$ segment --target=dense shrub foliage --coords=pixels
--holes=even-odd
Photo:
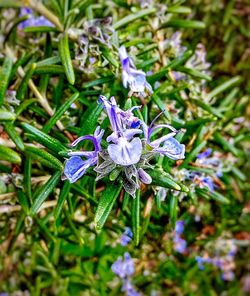
[[[131,0],[98,1],[86,0],[0,0],[0,295],[152,295],[248,295],[250,291],[250,241],[249,162],[249,74],[250,56],[249,41],[250,33],[249,16],[250,7],[248,1],[232,0],[228,1],[198,0],[177,1]]]

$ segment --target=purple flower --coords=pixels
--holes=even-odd
[[[114,97],[112,97],[109,102],[104,96],[100,96],[99,100],[104,106],[110,121],[113,132],[107,139],[107,142],[113,142],[113,144],[110,144],[107,149],[110,157],[117,165],[127,166],[135,164],[139,162],[142,152],[142,143],[140,138],[135,136],[142,133],[142,130],[133,127],[141,124],[140,123],[139,119],[134,116],[132,112],[135,108],[130,109],[132,110],[125,111],[121,110],[117,105]]]
[[[88,168],[96,164],[98,159],[98,152],[101,151],[101,143],[102,137],[104,133],[104,130],[100,130],[100,127],[97,127],[94,133],[94,136],[89,135],[83,136],[74,141],[71,145],[73,147],[80,143],[81,141],[85,140],[89,140],[93,142],[94,146],[94,151],[73,151],[68,153],[69,156],[71,156],[66,162],[64,170],[64,173],[67,179],[72,183],[76,182],[77,180],[83,176]],[[83,161],[82,157],[86,158]]]
[[[187,242],[182,238],[178,235],[177,234],[174,238],[174,248],[176,252],[177,250],[177,252],[182,254],[186,252],[187,248]]]
[[[199,159],[203,159],[208,157],[211,156],[212,152],[212,150],[213,149],[209,148],[207,149],[203,152],[197,155],[198,160]]]
[[[131,258],[130,254],[127,251],[124,255],[124,260],[120,257],[112,264],[111,268],[114,273],[122,279],[132,276],[134,273],[135,272],[134,263]]]
[[[140,293],[137,292],[134,287],[133,284],[132,284],[130,279],[125,279],[123,282],[122,291],[125,292],[126,296],[140,296]]]
[[[122,66],[122,78],[123,86],[126,88],[130,88],[129,96],[130,96],[134,93],[138,93],[138,95],[144,97],[146,96],[146,92],[150,94],[152,94],[153,93],[151,85],[146,81],[146,73],[140,70],[137,70],[132,60],[128,55],[125,47],[123,46],[119,48],[119,50],[120,58]]]
[[[214,182],[212,178],[213,177],[208,176],[206,177],[201,178],[201,182],[204,184],[202,185],[206,187],[212,192],[214,192],[214,186],[215,188]]]
[[[133,234],[130,228],[129,227],[125,227],[125,230],[120,239],[120,242],[122,246],[126,246],[127,244],[131,242],[133,235]]]
[[[153,148],[152,151],[153,152],[159,153],[161,155],[166,156],[173,160],[184,159],[185,155],[185,146],[184,144],[180,144],[177,140],[173,138],[177,133],[177,132],[172,126],[165,124],[161,124],[154,126],[153,126],[155,121],[161,113],[153,120],[149,127],[145,124],[143,122],[143,129],[147,144]],[[166,128],[172,131],[168,134],[163,136],[155,140],[151,141],[151,139],[152,135],[158,132],[164,128]]]
[[[176,234],[182,235],[181,234],[183,233],[184,229],[185,221],[181,220],[180,220],[176,222],[175,229]]]
[[[204,269],[204,259],[202,257],[198,256],[196,256],[195,259],[197,261],[199,269],[202,270]]]
[[[18,27],[21,29],[26,29],[24,28],[28,27],[45,26],[54,27],[54,24],[53,24],[43,16],[38,17],[34,16],[32,9],[31,9],[27,7],[22,7],[20,11],[20,17],[27,16],[28,16],[28,19],[20,23]]]
[[[230,270],[228,271],[226,271],[222,273],[221,278],[225,281],[230,281],[234,280],[235,276],[234,272]]]

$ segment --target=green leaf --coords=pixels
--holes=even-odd
[[[37,66],[37,67],[34,72],[34,74],[40,75],[47,74],[57,75],[60,74],[65,74],[65,68],[63,66],[59,65],[43,65],[41,66]]]
[[[53,151],[57,153],[61,151],[67,150],[66,149],[57,139],[53,138],[40,130],[26,123],[21,123],[21,124],[25,131],[26,131],[31,134],[36,141],[41,144]]]
[[[232,152],[237,158],[239,156],[239,152],[237,148],[231,143],[227,140],[218,132],[217,131],[214,135],[214,139],[220,144],[221,144],[224,150]]]
[[[230,88],[238,84],[242,81],[242,77],[241,76],[238,76],[234,77],[225,82],[218,86],[212,91],[207,95],[207,99],[209,100],[221,93]]]
[[[171,117],[170,113],[166,110],[166,107],[164,103],[156,93],[153,93],[152,98],[152,99],[159,108],[163,113],[164,115],[167,119],[167,120],[171,122]]]
[[[141,10],[138,12],[134,14],[131,14],[121,19],[113,25],[113,28],[116,30],[124,26],[133,22],[138,19],[142,19],[143,17],[148,16],[155,13],[156,11],[156,9],[154,8],[149,8],[147,9]]]
[[[0,121],[12,121],[16,119],[16,115],[14,113],[0,109]]]
[[[201,22],[202,21],[188,20],[174,19],[169,21],[168,21],[162,24],[159,29],[162,29],[167,27],[180,28],[200,29],[205,29],[205,23]]]
[[[59,32],[59,30],[57,28],[49,26],[37,26],[33,27],[27,27],[22,30],[26,33],[44,33],[55,32]]]
[[[56,207],[54,213],[55,221],[58,218],[62,210],[64,202],[66,199],[70,191],[71,185],[69,181],[65,181],[63,186],[60,192],[60,193]]]
[[[89,82],[84,83],[82,86],[84,88],[89,88],[97,85],[104,84],[110,82],[114,80],[114,75],[107,75],[107,76],[96,79]]]
[[[28,86],[29,81],[34,73],[34,72],[36,68],[36,64],[35,63],[31,65],[29,69],[26,73],[18,89],[16,96],[18,99],[23,100],[24,96]]]
[[[25,154],[29,155],[32,159],[36,160],[46,166],[50,168],[56,169],[63,170],[64,167],[62,163],[55,157],[46,151],[40,148],[37,148],[33,146],[25,146]]]
[[[17,196],[19,203],[26,214],[29,212],[29,202],[25,194],[20,190],[17,191]]]
[[[0,159],[3,160],[10,162],[10,163],[19,164],[21,163],[21,158],[18,153],[13,150],[10,148],[0,145]]]
[[[102,54],[115,68],[119,68],[119,63],[115,58],[111,51],[107,47],[103,47],[101,48]]]
[[[35,197],[35,200],[31,208],[31,211],[32,215],[36,214],[40,208],[43,203],[54,189],[58,183],[61,177],[61,173],[60,171],[56,171],[50,178],[40,189],[38,193]]]
[[[176,66],[176,71],[179,71],[187,74],[196,78],[203,79],[209,81],[211,81],[212,80],[210,76],[199,71],[195,69],[188,68],[183,66],[178,66],[177,68]]]
[[[136,247],[137,246],[139,245],[140,237],[140,190],[137,190],[136,195],[132,202],[132,225],[133,235],[135,243]]]
[[[184,6],[171,6],[173,7],[169,7],[167,10],[168,13],[178,13],[185,14],[189,14],[193,11],[188,7]]]
[[[101,113],[103,109],[102,105],[101,104],[97,104],[93,109],[93,106],[91,105],[84,114],[83,117],[83,121],[82,119],[83,126],[80,133],[81,135],[85,135],[93,133],[97,125],[97,123],[99,116]]]
[[[5,126],[5,130],[9,136],[16,145],[20,150],[24,150],[24,146],[22,138],[20,136],[15,129],[14,125],[11,123],[5,123],[4,128]]]
[[[205,110],[211,114],[219,118],[221,118],[224,116],[215,108],[214,108],[210,105],[206,103],[201,100],[195,99],[191,99],[191,102]]]
[[[152,184],[155,185],[167,188],[173,189],[179,191],[181,191],[181,186],[172,179],[170,175],[169,175],[163,171],[159,170],[152,170],[148,171],[149,174],[152,178]]]
[[[106,188],[103,192],[100,198],[94,220],[96,229],[101,230],[104,225],[108,217],[117,198],[121,190],[122,186],[122,184],[114,185],[113,183],[109,183]]]
[[[169,206],[170,224],[171,222],[172,227],[175,227],[176,222],[177,218],[177,210],[178,202],[177,197],[171,194],[169,200],[170,200],[169,203],[170,203]]]
[[[54,56],[47,58],[36,63],[37,67],[36,70],[43,66],[48,66],[53,65],[59,63],[61,63],[61,58],[58,56]]]
[[[71,58],[70,53],[69,46],[68,35],[66,32],[62,34],[59,40],[59,52],[62,63],[63,64],[66,76],[69,82],[69,83],[73,85],[75,82],[75,76]]]
[[[51,129],[61,117],[70,107],[78,98],[79,97],[79,93],[74,93],[70,98],[66,99],[66,101],[53,115],[47,123],[43,128],[43,132],[48,133]]]
[[[9,82],[11,74],[12,67],[13,63],[11,58],[7,57],[6,57],[2,66],[0,69],[0,106],[2,105],[4,100],[6,91],[8,87]]]

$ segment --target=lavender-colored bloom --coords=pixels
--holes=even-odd
[[[124,255],[124,260],[120,257],[112,264],[111,268],[114,273],[122,279],[126,278],[133,275],[135,271],[134,264],[129,253],[127,251]]]
[[[200,256],[196,256],[195,259],[197,261],[199,269],[202,270],[204,269],[204,259]]]
[[[71,156],[66,162],[65,166],[64,173],[67,179],[72,183],[76,182],[77,180],[83,176],[88,168],[96,164],[97,162],[98,156],[98,152],[101,151],[101,143],[102,137],[104,133],[104,130],[100,130],[100,127],[97,127],[94,133],[94,136],[88,135],[87,136],[83,136],[74,141],[71,145],[73,147],[80,143],[81,141],[85,140],[89,140],[93,142],[94,146],[94,151],[73,151],[68,153],[69,156]],[[84,161],[82,158],[83,156],[85,159]]]
[[[142,143],[140,138],[135,136],[143,132],[139,129],[132,127],[138,125],[139,121],[132,113],[133,107],[131,110],[125,111],[121,110],[117,105],[114,97],[112,97],[109,102],[104,96],[100,96],[99,100],[104,106],[110,121],[113,132],[107,139],[108,142],[113,142],[113,144],[110,144],[107,149],[110,157],[117,165],[127,166],[135,164],[139,162],[142,152]]]
[[[203,159],[208,157],[211,156],[212,152],[212,150],[213,149],[209,148],[207,149],[203,152],[197,155],[198,160],[199,159]]]
[[[183,233],[184,229],[185,221],[181,220],[180,220],[176,222],[175,228],[175,232],[180,235]]]
[[[206,187],[212,192],[214,192],[214,187],[215,187],[213,179],[209,176],[201,178],[201,181],[205,187]]]
[[[178,235],[177,234],[174,238],[174,248],[176,252],[177,250],[177,252],[182,254],[186,252],[187,248],[187,242],[182,238]]]
[[[132,60],[128,55],[125,47],[123,46],[119,48],[119,50],[120,58],[122,66],[122,78],[123,86],[126,88],[130,88],[129,96],[130,96],[134,93],[138,93],[140,96],[145,97],[147,92],[152,95],[153,91],[151,86],[146,80],[146,73],[140,70],[137,70]]]
[[[129,244],[127,243],[130,243],[132,239],[133,235],[133,234],[130,228],[129,227],[125,227],[125,230],[120,239],[120,242],[122,246],[125,246]]]
[[[28,27],[45,26],[54,27],[54,24],[53,24],[47,19],[43,16],[38,17],[34,16],[32,9],[26,7],[22,7],[20,11],[20,17],[27,16],[28,16],[28,19],[20,23],[18,27],[21,29]]]
[[[151,176],[147,173],[141,168],[139,168],[138,171],[138,176],[140,181],[145,184],[151,184],[152,180]]]
[[[125,291],[126,296],[140,296],[140,293],[137,292],[134,287],[133,284],[132,284],[130,279],[125,279],[123,283],[122,290],[124,293]]]
[[[221,278],[225,281],[230,281],[234,280],[235,276],[234,272],[230,270],[228,271],[226,271],[222,273]]]
[[[147,144],[153,148],[152,152],[158,153],[161,155],[166,156],[173,160],[184,159],[185,155],[185,146],[184,144],[180,144],[177,140],[173,138],[177,133],[177,132],[172,126],[165,124],[161,124],[154,126],[153,127],[155,120],[159,117],[157,116],[150,125],[149,127],[145,124],[143,123],[142,125]],[[170,133],[152,141],[151,140],[152,135],[162,129],[162,128],[166,128],[172,131]]]

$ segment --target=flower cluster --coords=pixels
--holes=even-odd
[[[145,72],[136,69],[132,59],[128,56],[126,49],[123,45],[119,49],[120,58],[122,66],[122,78],[123,86],[126,88],[130,88],[129,94],[128,95],[129,97],[133,95],[134,94],[138,96],[144,98],[147,94],[152,94],[153,92],[151,85],[146,81],[146,76]]]
[[[45,26],[54,27],[54,25],[47,19],[43,16],[36,17],[33,13],[33,10],[29,8],[25,7],[22,7],[20,11],[20,15],[18,16],[22,17],[27,16],[28,18],[28,19],[20,23],[18,27],[20,28],[18,29],[24,29],[27,27],[32,27]]]
[[[183,233],[184,229],[185,222],[182,220],[180,220],[176,222],[176,224],[174,234],[174,240],[173,238],[174,244],[174,248],[177,252],[182,254],[186,252],[187,250],[187,242],[181,237]]]
[[[84,140],[89,140],[93,142],[94,146],[94,151],[70,151],[67,155],[71,157],[66,161],[64,173],[67,179],[72,183],[76,181],[83,176],[87,169],[92,166],[95,166],[94,170],[98,173],[96,181],[108,175],[120,175],[122,180],[124,189],[131,195],[134,196],[136,191],[140,186],[140,183],[149,184],[152,182],[151,176],[145,170],[153,167],[149,163],[150,159],[156,155],[166,156],[171,159],[176,160],[184,158],[185,146],[177,141],[174,137],[178,132],[172,126],[165,124],[155,125],[155,119],[148,127],[145,122],[134,115],[133,111],[141,107],[135,106],[125,111],[118,106],[114,97],[109,100],[103,96],[99,96],[99,103],[102,104],[108,116],[111,125],[112,133],[106,137],[107,149],[102,149],[101,142],[105,131],[97,128],[93,136],[89,135],[81,137],[74,141],[71,146],[74,147]],[[171,132],[158,138],[155,138],[160,131],[166,129],[171,131]]]
[[[198,264],[199,269],[201,270],[205,269],[204,264],[210,264],[220,269],[222,273],[221,278],[226,281],[230,281],[234,279],[234,272],[235,266],[234,259],[237,251],[237,247],[234,241],[235,240],[229,239],[231,240],[220,240],[215,244],[215,248],[214,255],[210,257],[207,253],[203,256],[198,256],[195,258]]]
[[[129,253],[127,251],[124,255],[124,261],[122,257],[120,257],[115,261],[111,267],[112,271],[121,279],[123,283],[122,290],[127,296],[138,296],[140,295],[135,289],[132,283],[131,282],[131,278],[135,271],[134,263]]]
[[[110,16],[100,19],[94,19],[90,21],[85,22],[82,29],[81,27],[80,29],[71,27],[68,31],[70,38],[77,41],[76,44],[76,49],[75,58],[78,62],[80,70],[86,72],[94,72],[94,65],[96,65],[100,59],[101,55],[100,45],[110,48],[112,47],[111,38],[114,32],[112,25],[112,17],[108,17]]]

